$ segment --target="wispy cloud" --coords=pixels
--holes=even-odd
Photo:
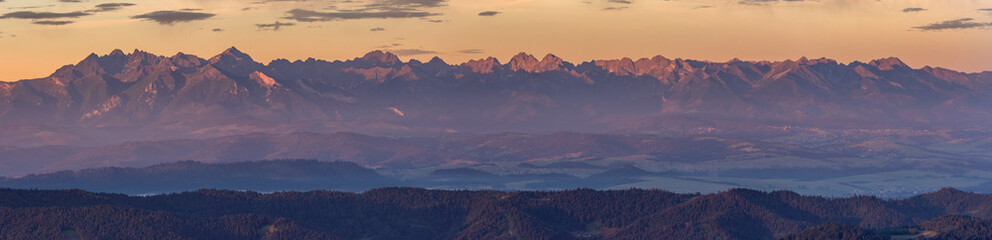
[[[267,30],[278,31],[283,27],[289,26],[293,26],[296,24],[292,23],[284,23],[277,21],[276,22],[269,24],[256,24],[256,28],[257,27],[261,30]]]
[[[629,8],[625,6],[623,7],[610,7],[602,8],[601,10],[607,11],[622,10]]]
[[[742,0],[737,3],[744,5],[761,6],[771,5],[770,4],[781,2],[803,2],[806,0]]]
[[[388,50],[388,51],[397,55],[416,55],[431,54],[435,54],[439,52],[429,50],[417,49],[391,49],[393,50]]]
[[[54,7],[56,5],[40,5],[38,6],[32,6],[14,7],[10,7],[7,9],[34,9],[50,7]],[[0,2],[4,2],[2,1],[0,1]]]
[[[441,15],[440,13],[436,13],[417,11],[396,11],[374,12],[323,12],[300,9],[294,9],[287,12],[288,16],[284,18],[302,22],[332,21],[335,20],[369,19],[382,19],[405,18],[418,18]]]
[[[199,20],[203,20],[208,19],[216,15],[216,14],[198,12],[182,11],[157,11],[134,16],[130,17],[133,19],[142,19],[149,20],[165,25],[173,25],[180,22],[189,22]]]
[[[74,21],[68,21],[48,20],[43,20],[41,21],[33,21],[32,24],[43,25],[59,26],[74,23]]]
[[[387,10],[394,9],[392,10],[406,8],[404,9],[427,8],[440,7],[446,5],[446,0],[380,0],[369,4],[365,5],[366,8],[381,9]]]
[[[486,52],[482,49],[465,49],[463,50],[458,50],[457,52],[465,54],[481,54]]]
[[[479,16],[494,16],[500,14],[501,14],[501,12],[495,11],[486,11],[478,13]]]
[[[385,31],[386,29],[381,27],[378,27],[370,29],[370,31],[376,32],[377,31]]]
[[[388,45],[384,45],[376,46],[376,48],[386,49],[394,47],[402,46],[402,44],[398,43],[392,43]]]
[[[912,12],[920,12],[928,10],[924,8],[913,7],[911,8],[905,8],[901,11],[905,13]]]
[[[391,19],[422,18],[441,15],[441,13],[430,11],[427,9],[446,6],[446,0],[378,0],[352,8],[340,8],[337,6],[328,7],[321,9],[329,11],[319,11],[299,8],[288,11],[285,18],[301,22],[310,22],[359,19]]]
[[[124,8],[122,7],[134,6],[137,4],[129,3],[105,3],[103,4],[99,4],[95,6],[93,10],[88,10],[88,12],[103,12],[114,11]]]
[[[922,26],[914,27],[912,28],[927,31],[951,30],[958,29],[972,29],[987,28],[992,26],[992,22],[975,22],[973,18],[963,18],[935,23]]]
[[[2,15],[0,15],[0,19],[44,19],[67,18],[76,18],[84,16],[92,15],[92,14],[80,11],[60,13],[58,12],[45,12],[23,11],[19,11],[17,12],[13,12]]]

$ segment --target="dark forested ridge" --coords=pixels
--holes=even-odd
[[[902,200],[882,200],[874,197],[830,198],[804,196],[785,191],[767,192],[739,189],[713,194],[679,194],[658,190],[631,190],[597,191],[585,189],[550,192],[450,191],[412,188],[381,188],[358,193],[320,191],[265,193],[209,190],[143,197],[93,193],[77,190],[22,190],[0,189],[0,238],[7,239],[414,239],[778,239],[884,239],[891,236],[953,239],[989,237],[992,196],[947,189]]]

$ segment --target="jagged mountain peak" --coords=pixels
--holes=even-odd
[[[366,55],[356,60],[362,60],[362,61],[378,63],[391,64],[397,63],[401,62],[397,55],[387,51],[376,50],[365,54]]]
[[[248,55],[246,54],[235,47],[233,46],[222,52],[222,54],[237,55]]]
[[[868,64],[876,67],[881,70],[891,70],[896,69],[909,68],[910,67],[900,59],[895,57],[887,57],[889,58],[876,59],[869,62]]]
[[[447,65],[447,64],[444,60],[437,56],[433,56],[435,57],[431,58],[427,64],[438,65]]]
[[[262,67],[263,65],[254,61],[248,54],[242,52],[235,47],[231,47],[220,54],[210,59],[209,62],[217,68],[227,74],[231,74],[237,76],[246,76]]]
[[[492,73],[499,68],[501,64],[498,59],[492,57],[488,57],[483,59],[471,60],[462,64],[462,66],[468,66],[472,72],[485,74],[488,73]]]
[[[563,65],[564,61],[556,56],[549,53],[540,61],[532,55],[524,52],[520,52],[509,61],[510,69],[513,71],[523,71],[537,73],[558,70]]]
[[[544,56],[541,61],[543,63],[547,62],[548,63],[556,63],[554,62],[560,63],[564,62],[561,58],[553,54],[549,53]]]
[[[246,54],[234,47],[232,47],[219,54],[209,60],[213,63],[217,63],[221,61],[249,61],[254,62],[250,55]]]
[[[107,56],[123,56],[126,54],[120,49],[115,49]]]
[[[535,57],[531,54],[524,52],[519,52],[511,58],[511,62],[515,60],[520,61],[528,61],[530,60],[537,61],[536,57]]]

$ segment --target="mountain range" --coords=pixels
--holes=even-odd
[[[962,128],[991,126],[992,106],[992,72],[965,73],[937,67],[911,68],[895,57],[846,64],[825,58],[778,61],[744,61],[714,62],[656,57],[637,59],[597,60],[574,64],[550,54],[540,59],[522,52],[504,63],[492,57],[451,65],[436,57],[427,62],[403,61],[390,52],[374,51],[355,59],[340,61],[278,59],[262,65],[234,47],[208,59],[181,53],[171,56],[160,56],[137,50],[127,54],[118,49],[106,55],[91,54],[78,63],[62,67],[46,78],[0,83],[0,127],[1,145],[17,146],[106,144],[129,140],[156,140],[189,137],[214,137],[255,132],[287,133],[297,131],[348,131],[385,135],[429,135],[510,131],[546,133],[560,131],[644,133],[680,129],[698,119],[840,127],[883,125],[890,126]]]

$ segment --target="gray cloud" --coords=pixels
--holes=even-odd
[[[388,45],[384,45],[376,46],[376,48],[388,49],[387,48],[402,46],[402,44],[398,43],[392,43]]]
[[[928,10],[924,8],[912,7],[914,8],[905,8],[901,11],[905,13],[912,12],[920,12]]]
[[[33,6],[15,7],[10,7],[7,9],[33,9],[50,7],[54,7],[56,5],[40,5],[38,6]],[[0,1],[0,2],[4,2],[2,1]]]
[[[377,31],[385,31],[385,28],[379,27],[374,28],[370,29],[370,31],[376,32]]]
[[[124,7],[133,6],[137,4],[129,3],[103,3],[105,4],[100,4],[95,6],[95,9],[89,10],[86,12],[102,12],[113,11],[118,10]]]
[[[737,3],[744,5],[763,6],[765,6],[773,3],[782,2],[802,2],[806,0],[742,0]]]
[[[465,54],[480,54],[484,53],[484,50],[480,49],[463,49],[465,50],[461,50],[457,51],[457,52]]]
[[[625,6],[623,7],[609,7],[603,8],[600,10],[608,11],[619,10],[623,10],[629,8]]]
[[[915,29],[926,31],[953,30],[954,29],[967,29],[986,28],[992,26],[992,22],[974,22],[974,18],[962,18],[958,19],[952,20],[929,24],[924,26],[912,27]]]
[[[707,5],[703,5],[701,6],[694,7],[691,9],[702,9],[713,8],[714,6]]]
[[[303,22],[332,21],[337,20],[364,19],[392,19],[415,18],[421,18],[441,15],[440,13],[432,12],[425,9],[446,6],[446,0],[373,0],[372,2],[352,9],[341,9],[337,6],[331,6],[323,9],[328,11],[318,11],[303,9],[294,9],[287,12],[287,19]],[[343,1],[343,3],[353,1]]]
[[[983,8],[981,9],[977,9],[980,11],[992,11],[992,8]]]
[[[495,11],[486,11],[478,13],[479,16],[494,16],[500,14],[501,14],[501,12]]]
[[[292,23],[282,23],[278,21],[275,22],[270,24],[256,24],[257,27],[262,30],[268,30],[279,31],[281,27],[288,26],[293,26],[296,24]]]
[[[409,10],[417,8],[429,8],[445,6],[445,0],[380,0],[373,3],[365,5],[366,8],[378,9],[391,10],[395,10],[399,8],[406,8],[406,10]]]
[[[47,20],[43,20],[41,21],[34,21],[32,22],[33,24],[44,25],[58,26],[70,24],[75,22],[73,21],[67,21]]]
[[[628,0],[609,0],[607,1],[613,3],[628,4],[632,4],[632,1]]]
[[[439,13],[435,13],[420,11],[392,11],[374,12],[354,11],[322,12],[300,9],[294,9],[287,12],[288,16],[284,18],[302,22],[311,22],[324,21],[341,20],[364,19],[391,19],[414,18],[418,18],[441,15]]]
[[[80,0],[59,0],[59,2],[72,3],[78,3],[82,1]]]
[[[187,22],[199,20],[204,20],[215,16],[215,14],[207,13],[196,12],[180,11],[157,11],[134,16],[130,17],[133,19],[144,19],[154,21],[160,24],[167,25],[172,25],[176,23],[183,22]]]
[[[217,32],[222,32],[225,30],[220,28],[219,28],[215,28],[210,31]]]
[[[76,18],[90,15],[92,14],[80,11],[63,13],[51,12],[45,12],[23,11],[19,11],[17,12],[13,12],[2,15],[0,15],[0,19],[6,19],[10,18],[17,19],[43,19],[66,18]]]
[[[437,53],[439,52],[434,51],[419,49],[391,49],[393,50],[388,50],[388,51],[397,55],[414,55],[433,54]]]

